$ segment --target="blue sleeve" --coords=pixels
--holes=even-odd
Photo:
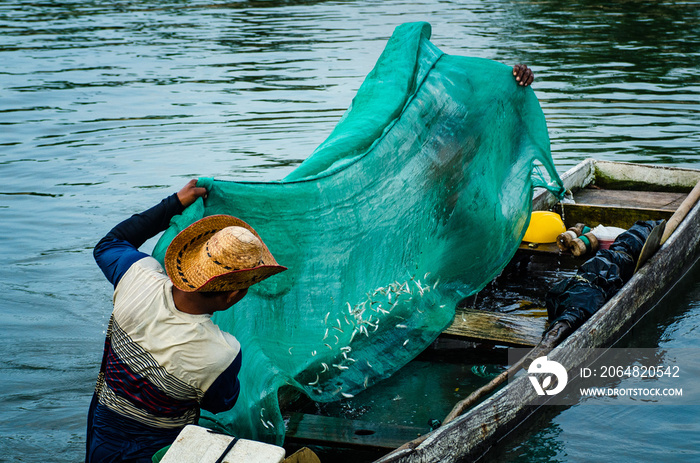
[[[238,375],[241,365],[241,352],[239,352],[235,359],[229,366],[213,383],[206,392],[201,402],[201,408],[213,413],[218,413],[229,410],[235,405],[240,391],[240,384],[238,379]]]
[[[137,250],[144,242],[167,228],[172,217],[182,212],[184,208],[177,197],[177,194],[173,194],[162,201],[157,205],[141,213],[135,215],[117,225],[104,237],[96,245],[93,252],[94,257],[98,265],[110,282],[116,287],[119,281],[132,264],[148,255]]]
[[[132,264],[148,255],[137,250],[133,245],[126,241],[114,239],[110,241],[101,241],[99,247],[95,248],[94,255],[96,262],[108,280],[112,283],[115,288],[123,275],[128,271]]]

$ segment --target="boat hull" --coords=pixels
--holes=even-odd
[[[594,348],[605,348],[610,346],[652,309],[697,262],[700,245],[700,204],[695,204],[674,232],[662,246],[622,289],[584,324],[557,347],[549,353],[548,358],[560,363],[569,371],[574,371],[575,367],[593,359],[585,356],[594,354]],[[526,376],[521,375],[475,407],[428,435],[424,440],[408,443],[377,461],[383,463],[404,462],[408,463],[460,461],[479,458],[508,433],[539,412],[545,406]],[[621,181],[633,174],[641,183],[656,184],[661,188],[692,188],[700,177],[700,171],[635,165],[587,160],[562,176],[567,189],[575,189],[589,183],[597,176],[616,173]],[[549,196],[543,192],[533,199],[534,209],[545,209],[553,205]]]

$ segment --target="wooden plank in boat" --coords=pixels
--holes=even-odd
[[[586,188],[578,191],[575,195],[576,204],[639,208],[650,209],[658,209],[674,211],[679,207],[683,200],[687,197],[687,193],[659,192],[624,190],[613,190],[598,188]]]
[[[523,253],[540,254],[538,253],[551,254],[560,254],[561,252],[558,247],[556,243],[534,243],[522,242],[518,248],[518,252]]]
[[[599,225],[619,227],[627,229],[639,220],[651,220],[668,219],[687,196],[687,193],[659,192],[624,190],[612,190],[596,188],[586,188],[578,191],[575,196],[576,204],[562,204],[564,220],[570,226],[580,222],[592,227]]]
[[[427,428],[389,424],[385,424],[308,414],[292,413],[287,422],[285,441],[308,445],[323,445],[346,446],[350,448],[361,447],[366,449],[393,450],[406,442],[414,439],[427,432]]]
[[[663,219],[668,220],[674,212],[673,210],[605,206],[578,204],[563,204],[563,214],[566,224],[570,226],[577,223],[583,223],[590,227],[601,225],[629,229],[636,221],[643,220],[658,220]]]
[[[458,308],[453,324],[444,331],[442,335],[454,336],[470,340],[489,341],[509,346],[529,347],[534,346],[539,342],[546,325],[545,319],[508,314],[462,308]]]

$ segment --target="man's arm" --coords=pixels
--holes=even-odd
[[[99,241],[93,252],[94,257],[98,265],[110,282],[116,287],[120,279],[132,264],[148,255],[137,250],[144,242],[167,228],[172,217],[179,214],[199,197],[206,195],[206,189],[196,186],[196,180],[192,180],[177,193],[166,198],[157,205],[141,213],[136,214],[117,225]]]
[[[238,378],[238,374],[241,367],[241,352],[239,351],[237,356],[228,368],[215,380],[206,392],[200,404],[201,408],[213,413],[218,413],[229,410],[235,405],[240,391],[240,384]]]

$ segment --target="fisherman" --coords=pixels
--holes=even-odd
[[[239,394],[238,374],[241,366],[241,348],[235,337],[219,329],[210,319],[211,314],[230,308],[245,296],[250,286],[286,269],[278,264],[253,228],[239,219],[225,215],[209,216],[189,226],[175,237],[166,251],[165,269],[152,257],[137,250],[145,241],[167,228],[171,219],[208,192],[192,180],[179,191],[152,208],[123,221],[102,238],[94,249],[95,260],[107,278],[114,286],[114,309],[108,327],[101,368],[88,414],[86,462],[110,462],[117,461],[150,462],[153,454],[173,441],[184,426],[198,422],[200,408],[216,413],[232,409]]]
[[[166,252],[164,270],[154,258],[137,250],[145,241],[167,228],[170,219],[208,192],[193,181],[149,210],[135,215],[113,228],[95,247],[94,254],[97,263],[114,287],[114,310],[109,323],[101,368],[88,414],[86,462],[123,461],[150,462],[153,454],[173,441],[184,426],[197,422],[200,408],[216,413],[231,409],[237,400],[239,389],[238,374],[241,364],[241,346],[233,336],[220,330],[209,318],[214,312],[226,310],[242,299],[250,286],[284,270],[275,260],[256,232],[248,225],[234,217],[220,215],[207,217],[193,224],[175,237]],[[517,65],[513,67],[513,77],[523,87],[533,82],[532,72],[526,65]]]

